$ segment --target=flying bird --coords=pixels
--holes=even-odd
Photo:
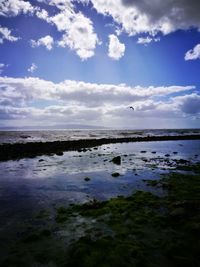
[[[133,110],[134,110],[134,109],[131,105],[129,108]]]

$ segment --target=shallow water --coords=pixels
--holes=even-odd
[[[91,149],[84,152],[65,152],[63,156],[47,156],[37,157],[33,159],[23,159],[16,161],[0,162],[1,175],[0,182],[0,189],[1,211],[1,216],[6,213],[25,213],[42,208],[51,207],[60,203],[66,204],[77,202],[84,202],[92,198],[103,200],[120,195],[126,195],[145,186],[141,179],[154,179],[163,173],[175,167],[174,159],[186,159],[194,162],[199,160],[200,143],[199,139],[194,141],[173,141],[151,142],[130,143],[103,145],[97,148]],[[121,165],[114,164],[111,160],[116,156],[121,156]],[[117,171],[121,176],[114,178],[111,174]],[[89,181],[84,180],[85,177],[90,177]],[[177,151],[177,154],[172,153]]]

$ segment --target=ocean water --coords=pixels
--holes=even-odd
[[[91,139],[110,138],[133,137],[157,136],[164,135],[191,135],[200,134],[200,129],[163,129],[149,130],[151,129],[143,130],[87,130],[83,129],[77,130],[72,129],[70,130],[48,130],[26,131],[0,131],[0,144],[7,143],[17,143],[38,142],[42,142],[65,141],[70,140]]]

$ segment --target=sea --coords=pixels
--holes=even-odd
[[[9,143],[16,143],[39,142],[48,142],[61,141],[76,140],[89,139],[112,138],[135,137],[157,136],[188,135],[195,135],[200,134],[200,129],[152,129],[136,130],[116,129],[108,130],[102,129],[98,130],[90,129],[73,129],[61,130],[43,130],[7,131],[0,131],[0,144]]]

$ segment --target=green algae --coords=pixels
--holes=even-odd
[[[115,233],[111,236],[106,236],[93,240],[92,235],[93,228],[90,233],[70,246],[68,253],[67,261],[69,266],[170,266],[199,266],[200,256],[200,238],[200,174],[194,175],[173,172],[169,175],[158,181],[149,181],[149,185],[155,187],[160,186],[169,192],[166,196],[160,197],[154,195],[148,192],[139,191],[129,197],[120,197],[100,203],[87,204],[80,206],[74,206],[75,210],[84,216],[89,216],[95,218],[104,218],[104,223]]]
[[[176,168],[177,170],[190,171],[194,172],[195,173],[200,173],[200,163],[194,164],[190,164],[187,162],[188,163],[183,163],[178,165]]]
[[[153,267],[181,267],[187,266],[198,267],[200,260],[200,175],[199,164],[190,165],[189,172],[185,174],[178,172],[172,172],[159,180],[144,180],[144,182],[155,189],[159,187],[163,188],[167,193],[162,196],[158,196],[148,192],[142,191],[138,191],[128,197],[121,196],[106,201],[100,202],[94,199],[82,205],[74,205],[68,208],[61,206],[56,209],[55,222],[55,228],[67,229],[74,218],[87,218],[84,220],[80,220],[80,224],[74,223],[74,233],[78,229],[84,229],[82,236],[73,240],[69,245],[47,228],[34,231],[24,238],[18,245],[13,254],[5,262],[5,266],[35,266],[49,266],[50,262],[53,266],[66,267],[87,267],[124,267],[144,266]]]

